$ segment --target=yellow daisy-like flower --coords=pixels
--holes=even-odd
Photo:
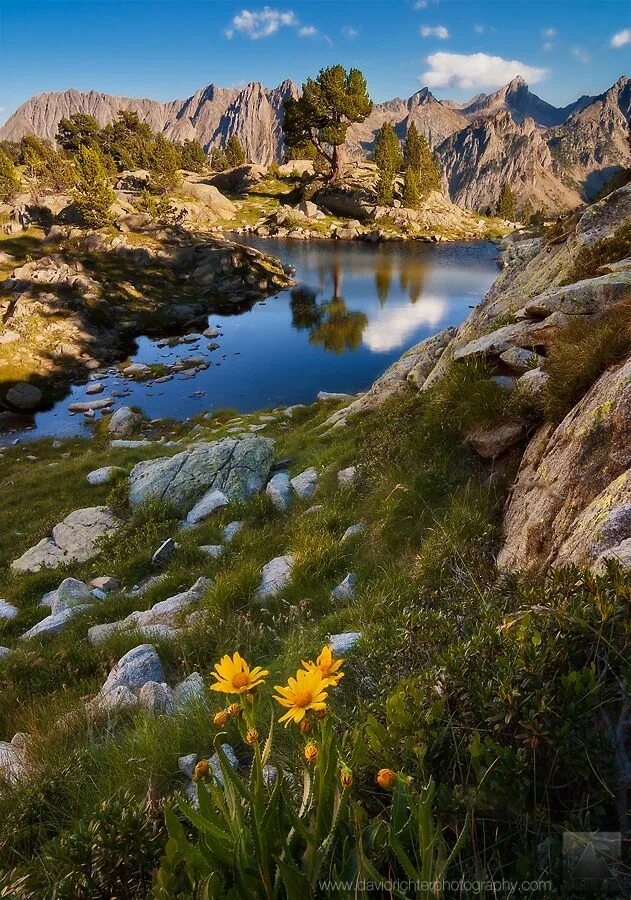
[[[260,667],[254,667],[251,671],[249,665],[236,651],[232,658],[226,654],[215,666],[216,671],[211,673],[217,681],[210,688],[218,692],[244,694],[261,684],[269,673]]]
[[[289,677],[287,686],[276,686],[275,689],[280,696],[274,696],[275,700],[283,706],[288,708],[288,712],[281,716],[278,722],[285,723],[285,728],[292,721],[299,725],[304,718],[307,710],[322,710],[326,709],[327,694],[321,672],[317,668],[310,671],[298,670],[295,678]]]
[[[302,664],[307,671],[318,670],[322,675],[324,686],[336,686],[345,673],[338,671],[346,660],[342,659],[334,659],[330,647],[325,645],[315,663],[302,660]]]

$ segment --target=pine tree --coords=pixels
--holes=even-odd
[[[56,137],[57,143],[65,150],[72,152],[78,152],[81,147],[86,146],[92,147],[100,142],[101,130],[96,119],[91,115],[80,113],[76,113],[67,118],[63,117],[59,122]]]
[[[156,135],[151,149],[149,169],[152,173],[155,187],[159,193],[168,193],[178,186],[180,180],[178,173],[180,162],[180,155],[175,146],[171,143],[161,133]]]
[[[201,173],[208,164],[208,159],[200,143],[196,140],[185,140],[181,147],[181,168],[198,173]]]
[[[217,147],[213,147],[211,152],[210,161],[211,170],[215,172],[224,172],[228,167],[228,161],[224,151]]]
[[[363,122],[372,110],[372,103],[367,92],[366,80],[360,70],[352,68],[348,74],[342,65],[336,65],[320,71],[316,79],[309,79],[303,84],[301,96],[297,99],[289,98],[284,105],[284,126],[285,144],[289,150],[309,144],[314,145],[320,156],[326,159],[330,167],[330,179],[340,179],[344,171],[343,149],[349,124]]]
[[[436,158],[432,152],[427,141],[423,135],[419,135],[419,140],[420,162],[419,171],[420,193],[423,198],[431,191],[436,191],[441,192],[442,186],[442,175],[440,167]]]
[[[403,162],[403,157],[399,141],[390,123],[386,122],[380,127],[376,140],[374,154],[374,159],[378,167],[379,177],[377,188],[377,197],[380,204],[385,205],[391,205],[393,200],[393,182],[395,173],[401,169]]]
[[[510,221],[514,221],[516,213],[515,210],[515,201],[513,193],[509,183],[505,182],[501,191],[497,206],[496,213],[500,218]]]
[[[404,143],[403,152],[404,165],[406,169],[413,169],[420,173],[422,158],[421,141],[421,137],[414,122],[409,127],[407,131],[406,139]]]
[[[405,170],[402,200],[402,205],[407,208],[411,209],[415,209],[419,206],[420,200],[420,186],[418,173],[415,168],[410,167]]]
[[[87,226],[95,228],[103,227],[111,222],[110,206],[115,200],[115,195],[110,186],[107,170],[101,153],[98,148],[94,147],[81,146],[76,158],[76,162],[78,173],[77,181],[74,191],[75,201]]]
[[[246,162],[246,154],[237,136],[233,134],[230,136],[225,149],[225,154],[229,168],[233,168],[242,165]]]
[[[20,186],[20,181],[14,164],[4,150],[0,149],[0,202],[9,202],[18,191]]]

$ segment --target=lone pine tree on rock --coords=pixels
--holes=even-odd
[[[108,174],[99,148],[82,145],[76,157],[77,173],[77,181],[74,190],[74,199],[85,223],[90,227],[99,228],[110,223],[111,219],[110,208],[116,197],[110,186]]]
[[[242,165],[246,162],[246,155],[242,145],[237,136],[233,134],[230,136],[225,149],[225,155],[229,168],[236,167]]]
[[[285,142],[289,150],[297,146],[312,145],[330,164],[330,179],[340,179],[344,171],[343,147],[345,143],[349,125],[362,122],[372,111],[372,103],[367,92],[366,80],[360,70],[352,68],[348,74],[342,65],[337,65],[321,70],[316,79],[309,78],[302,86],[302,95],[297,99],[289,98],[284,104],[284,126]]]

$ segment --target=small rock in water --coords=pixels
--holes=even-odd
[[[317,400],[321,402],[324,401],[333,401],[352,400],[356,398],[353,395],[345,393],[333,392],[320,391],[317,395]]]
[[[86,389],[86,395],[94,395],[98,394],[103,393],[104,389],[104,384],[96,382],[88,385]]]
[[[212,326],[203,331],[203,336],[208,339],[219,337],[220,333],[219,329]]]

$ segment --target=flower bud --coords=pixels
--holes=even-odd
[[[230,716],[229,712],[226,710],[221,710],[214,715],[213,721],[214,725],[220,727],[224,727],[229,720]]]
[[[249,728],[246,734],[246,742],[249,744],[253,744],[257,743],[259,739],[259,735],[258,731],[254,728]]]
[[[311,741],[304,747],[304,757],[307,762],[313,762],[317,759],[318,753],[318,749],[315,743]]]
[[[392,789],[396,781],[396,773],[386,767],[379,770],[376,779],[378,784],[383,788],[387,790]]]

